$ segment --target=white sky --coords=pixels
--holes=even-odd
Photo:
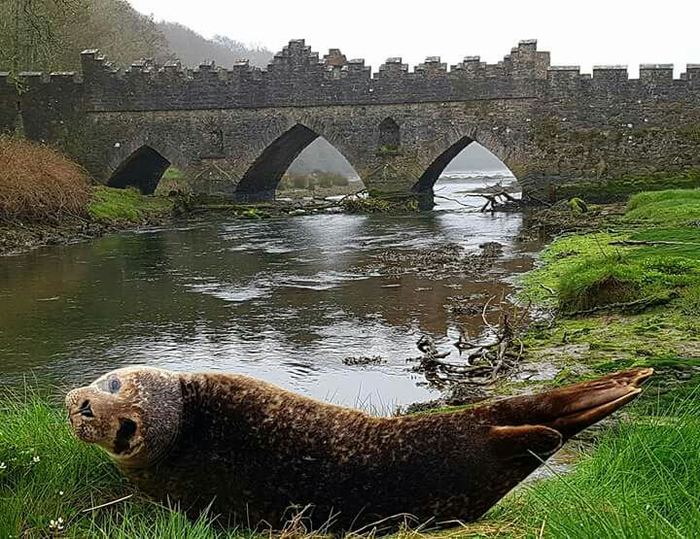
[[[428,56],[437,55],[452,65],[467,55],[479,55],[491,64],[499,60],[521,39],[537,38],[539,50],[551,51],[553,65],[581,65],[583,72],[589,72],[594,64],[629,64],[630,75],[636,76],[639,63],[675,63],[676,74],[685,70],[686,63],[700,63],[700,0],[635,1],[623,0],[552,1],[548,0],[433,0],[422,2],[387,0],[359,0],[340,2],[336,0],[285,0],[281,1],[229,0],[129,0],[136,9],[155,18],[183,23],[206,37],[222,34],[247,43],[259,43],[277,52],[289,39],[302,38],[322,55],[331,47],[339,48],[350,58],[364,58],[374,71],[387,57],[400,56],[413,66]]]

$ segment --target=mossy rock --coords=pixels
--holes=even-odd
[[[575,197],[568,200],[568,205],[571,210],[574,214],[583,214],[588,212],[589,208],[587,204],[584,200],[580,198]]]

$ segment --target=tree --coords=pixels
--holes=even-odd
[[[17,80],[18,73],[23,70],[43,70],[54,58],[61,45],[61,35],[66,24],[75,16],[80,0],[5,0],[0,6],[0,66],[9,71],[13,79]]]
[[[152,19],[137,12],[124,0],[3,0],[0,4],[0,69],[8,70],[15,79],[20,71],[67,71],[80,69],[80,52],[85,49],[96,48],[102,50],[109,59],[120,65],[127,65],[141,58],[148,57],[162,61],[170,58],[171,54],[165,37]]]

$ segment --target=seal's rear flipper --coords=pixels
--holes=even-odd
[[[641,384],[653,374],[653,368],[643,368],[613,374],[591,381],[572,385],[541,394],[516,397],[510,398],[479,409],[474,409],[474,414],[481,416],[483,421],[491,424],[507,426],[528,425],[541,425],[554,429],[560,433],[565,440],[609,415],[641,394]]]

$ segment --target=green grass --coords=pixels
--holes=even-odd
[[[630,221],[640,221],[648,223],[662,223],[668,225],[678,224],[683,225],[700,221],[700,189],[676,189],[652,192],[645,192],[635,195],[629,200],[625,220]]]
[[[121,477],[105,453],[95,447],[79,442],[70,432],[63,412],[36,393],[29,391],[24,395],[0,398],[0,502],[0,537],[50,537],[54,536],[128,538],[193,538],[250,537],[250,533],[223,532],[208,519],[203,518],[196,522],[189,521],[181,514],[142,498]],[[105,508],[89,511],[94,507],[131,495],[129,499]],[[59,517],[63,521],[61,534],[50,521],[58,522]]]
[[[159,219],[168,216],[173,210],[173,202],[167,198],[155,196],[144,196],[134,189],[118,189],[106,187],[97,187],[88,206],[88,214],[96,221],[108,224],[133,223],[141,223]]]
[[[579,462],[572,473],[541,482],[520,492],[490,514],[489,519],[512,520],[525,536],[600,538],[660,537],[700,537],[700,412],[699,395],[696,391],[685,400],[679,401],[670,409],[659,408],[653,416],[634,416],[603,434],[594,452]]]

